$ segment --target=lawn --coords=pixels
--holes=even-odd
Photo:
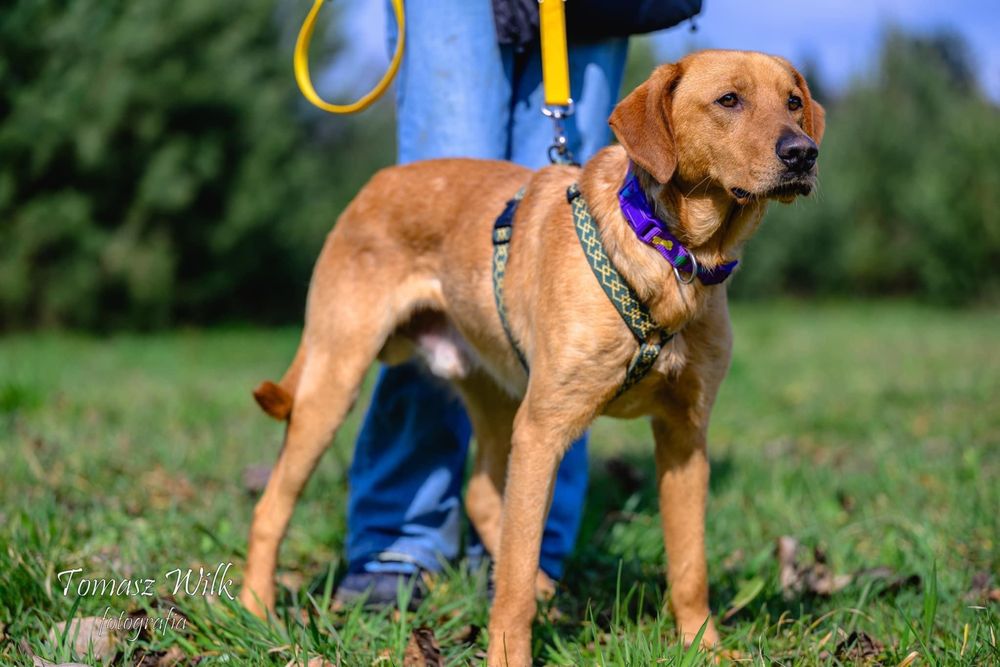
[[[1000,314],[877,302],[856,304],[738,304],[733,310],[736,345],[734,363],[717,403],[710,437],[713,472],[707,526],[712,605],[725,647],[754,664],[838,664],[866,660],[892,664],[1000,664],[1000,456]],[[180,596],[172,601],[170,571],[233,562],[230,576],[239,581],[254,498],[243,480],[246,467],[274,462],[282,427],[260,414],[249,396],[251,386],[282,373],[297,342],[297,329],[234,329],[93,338],[64,334],[0,337],[0,663],[32,665],[25,648],[48,660],[84,659],[53,626],[73,616],[165,615],[174,604],[187,623],[114,644],[116,664],[153,664],[169,648],[193,664],[300,664],[319,655],[342,665],[402,664],[413,629],[426,626],[450,665],[473,662],[485,647],[488,608],[484,574],[460,564],[431,581],[429,599],[413,614],[330,608],[326,601],[339,570],[345,519],[346,470],[359,409],[324,458],[298,507],[280,557],[285,591],[279,624],[265,625],[241,612],[224,594]],[[535,623],[535,660],[549,664],[708,664],[708,655],[683,655],[669,614],[661,611],[663,555],[653,487],[651,439],[646,423],[600,420],[592,435],[592,488],[579,545],[559,595]],[[77,568],[82,578],[155,579],[153,594],[79,595],[75,580],[67,596],[59,572]],[[795,560],[776,558],[776,543],[783,535],[800,543]]]

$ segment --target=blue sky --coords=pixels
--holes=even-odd
[[[667,62],[691,50],[710,47],[758,50],[784,56],[799,64],[807,57],[817,62],[826,84],[836,90],[870,70],[883,32],[887,26],[896,25],[914,31],[928,31],[944,25],[960,32],[969,42],[982,86],[994,101],[1000,102],[1000,0],[800,0],[796,2],[773,0],[704,0],[704,10],[696,20],[698,31],[691,34],[686,24],[652,37],[658,55]],[[344,58],[321,77],[323,86],[354,88],[359,82],[343,80],[364,71],[366,80],[377,77],[377,70],[387,63],[385,41],[385,6],[382,0],[353,0],[340,3],[346,13],[344,27],[346,47]]]
[[[667,31],[654,38],[658,53],[667,61],[690,50],[707,47],[759,50],[784,56],[800,64],[807,56],[816,60],[827,83],[836,90],[870,70],[885,28],[894,25],[921,32],[947,26],[961,33],[969,42],[981,83],[993,100],[1000,101],[1000,0],[867,0],[806,0],[798,2],[782,2],[775,0],[704,0],[704,12],[696,19],[698,31],[692,35],[684,30]]]

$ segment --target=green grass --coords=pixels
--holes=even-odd
[[[725,647],[758,664],[824,664],[854,661],[837,647],[851,632],[862,632],[882,643],[876,659],[894,665],[916,650],[921,664],[1000,663],[998,605],[967,596],[975,573],[1000,573],[1000,315],[994,312],[958,312],[887,303],[816,305],[778,303],[734,307],[735,359],[715,409],[710,441],[713,472],[707,531],[712,604]],[[240,482],[245,465],[274,462],[282,427],[261,415],[248,396],[255,382],[281,374],[296,344],[296,329],[195,331],[101,339],[55,334],[0,338],[0,624],[0,664],[32,664],[16,644],[22,640],[47,659],[70,659],[69,648],[47,637],[51,626],[71,615],[99,615],[148,607],[150,597],[65,597],[55,573],[79,566],[90,577],[156,578],[158,595],[170,593],[164,572],[231,561],[238,579],[253,501]],[[400,664],[412,627],[431,627],[450,665],[474,661],[484,646],[487,608],[483,574],[460,565],[433,580],[430,598],[413,614],[330,611],[324,601],[343,548],[347,462],[360,411],[356,411],[308,486],[281,552],[281,570],[302,574],[304,583],[285,593],[279,624],[265,626],[226,601],[182,596],[176,603],[191,618],[187,629],[119,645],[118,661],[129,665],[143,654],[177,645],[189,656],[207,656],[201,664],[284,664],[319,655],[351,665]],[[664,557],[653,488],[651,439],[646,423],[600,420],[592,436],[592,487],[578,548],[559,596],[535,626],[535,659],[552,664],[700,664],[709,658],[679,648],[670,615],[662,611]],[[841,575],[884,565],[892,576],[863,575],[833,596],[782,595],[773,548],[782,534],[825,552],[828,566]]]

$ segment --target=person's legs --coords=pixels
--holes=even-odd
[[[607,120],[617,100],[627,53],[627,39],[617,39],[597,43],[569,45],[569,56],[571,87],[575,102],[575,114],[567,119],[565,126],[570,150],[578,161],[584,162],[610,142],[610,131]],[[588,475],[587,434],[571,445],[560,465],[550,511],[543,534],[540,567],[553,579],[561,579],[565,559],[573,551],[582,515]],[[541,63],[538,51],[519,59],[516,70],[510,156],[513,161],[536,168],[548,163],[547,150],[553,139],[553,123],[539,112],[545,100],[541,79]]]
[[[400,69],[396,78],[398,154],[399,163],[446,157],[505,159],[509,136],[511,88],[506,61],[510,61],[510,53],[503,51],[496,41],[492,6],[489,2],[462,0],[422,0],[406,5],[406,45]]]
[[[468,420],[458,399],[444,384],[427,377],[415,363],[381,369],[371,405],[357,439],[354,458],[349,471],[348,532],[347,553],[350,572],[375,571],[409,572],[437,569],[441,560],[457,556],[460,513],[459,497],[469,437]]]
[[[393,368],[383,368],[357,441],[349,478],[347,554],[350,574],[340,587],[342,600],[369,588],[369,602],[382,603],[395,601],[397,577],[381,576],[377,573],[413,574],[419,569],[438,570],[442,561],[456,557],[459,548],[460,494],[470,434],[469,420],[457,398],[445,385],[430,378],[414,362]],[[503,159],[506,153],[511,93],[508,73],[494,34],[491,3],[460,0],[423,0],[406,5],[407,39],[401,67],[396,79],[399,162],[458,156]]]

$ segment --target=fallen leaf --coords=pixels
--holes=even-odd
[[[426,626],[422,626],[413,630],[405,650],[403,663],[404,667],[443,667],[444,663],[437,641],[432,630]]]
[[[801,576],[798,569],[797,556],[799,543],[795,538],[788,536],[782,536],[777,539],[776,556],[779,567],[779,585],[787,598],[791,593],[801,591]]]
[[[988,571],[983,570],[975,573],[972,578],[968,592],[962,597],[966,602],[981,603],[986,602],[989,598],[991,590],[992,574]]]
[[[854,631],[849,634],[847,638],[838,643],[834,652],[837,657],[843,661],[856,662],[874,659],[883,653],[884,645],[864,632]]]
[[[197,493],[195,488],[185,475],[174,472],[170,472],[161,466],[156,465],[142,476],[141,486],[144,490],[144,496],[149,507],[160,509],[187,502],[196,497]]]
[[[829,596],[841,590],[850,584],[853,580],[853,575],[847,574],[836,575],[826,564],[818,562],[806,570],[805,577],[805,586],[808,591],[815,594],[825,596]]]
[[[284,571],[275,575],[275,582],[291,591],[299,591],[306,582],[306,578],[302,573],[294,571]]]
[[[164,654],[160,656],[157,663],[157,667],[173,667],[176,665],[180,664],[186,659],[186,655],[180,647],[176,646],[171,646]]]
[[[843,510],[850,513],[856,508],[856,502],[853,496],[841,490],[840,489],[837,493],[838,502]]]
[[[262,493],[266,487],[268,481],[272,470],[270,466],[257,464],[247,466],[243,469],[242,476],[242,484],[245,491],[253,496]]]
[[[836,574],[826,563],[827,558],[825,552],[818,548],[813,549],[813,563],[804,566],[799,559],[799,542],[793,537],[783,536],[778,539],[776,550],[776,556],[779,566],[779,581],[784,597],[790,599],[805,592],[816,595],[829,596],[843,589],[855,579],[854,575],[846,574]]]
[[[731,553],[722,561],[722,566],[725,571],[732,571],[742,564],[745,559],[745,553],[742,548],[738,548]]]
[[[469,624],[460,629],[454,638],[455,642],[467,644],[471,644],[475,643],[482,630],[480,626],[473,624]]]
[[[91,667],[81,663],[54,663],[43,659],[37,656],[33,656],[32,659],[33,663],[33,667]]]
[[[132,667],[175,667],[189,660],[186,655],[178,646],[173,646],[166,650],[145,652],[141,652],[135,656],[135,660],[132,664]],[[187,664],[196,664],[192,661]]]
[[[864,569],[858,572],[854,576],[855,580],[868,579],[872,581],[884,581],[882,587],[878,590],[877,595],[885,595],[895,593],[905,588],[918,588],[921,584],[921,578],[918,574],[900,575],[892,568],[885,566],[878,566],[873,568]]]
[[[106,626],[107,621],[100,617],[84,617],[58,623],[49,631],[49,640],[58,645],[65,634],[68,644],[77,655],[86,655],[92,646],[92,655],[95,659],[102,660],[110,656],[114,651],[114,640],[113,633],[109,632]]]
[[[916,661],[919,656],[919,652],[915,651],[911,651],[896,667],[908,667]]]
[[[309,659],[307,663],[306,662],[306,667],[336,667],[335,663],[334,663],[323,657],[317,656]]]
[[[26,655],[31,658],[33,667],[90,667],[81,663],[54,663],[46,660],[36,655],[33,651],[28,643],[24,638],[19,641],[19,646]]]

